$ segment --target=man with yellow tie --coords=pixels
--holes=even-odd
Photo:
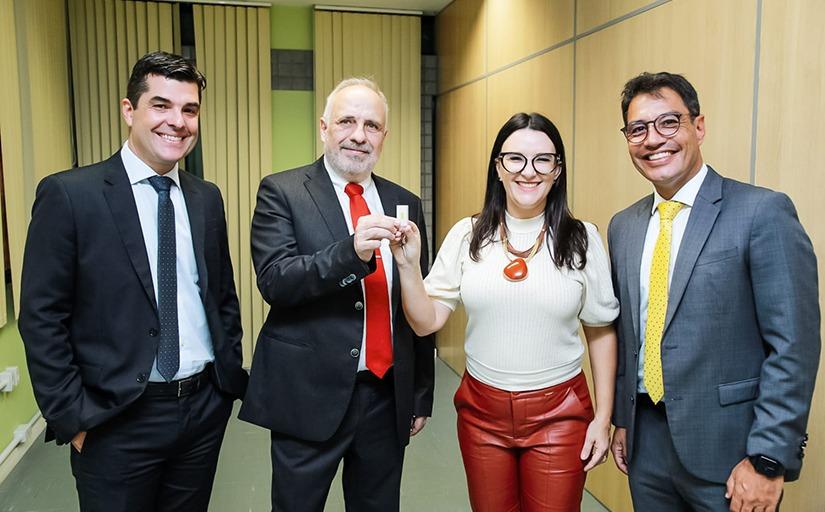
[[[617,323],[619,354],[612,449],[617,466],[627,474],[636,511],[775,511],[781,498],[784,482],[798,479],[807,438],[806,427],[820,352],[820,323],[816,261],[810,240],[798,220],[794,206],[787,195],[722,177],[703,161],[700,149],[706,128],[695,89],[683,76],[664,72],[642,74],[628,81],[622,93],[623,131],[634,166],[654,186],[655,192],[615,215],[608,232],[615,292],[622,306]]]

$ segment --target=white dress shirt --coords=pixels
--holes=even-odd
[[[325,168],[331,180],[338,199],[350,234],[354,234],[350,210],[350,199],[344,189],[349,182],[336,172],[325,155],[324,160]],[[370,174],[366,179],[357,183],[364,188],[363,196],[367,203],[371,214],[385,214],[384,209],[375,184]],[[388,240],[383,240],[380,248],[381,260],[386,276],[391,309],[392,285],[392,255]],[[358,371],[367,370],[366,361],[366,307],[364,311],[364,331],[362,335],[362,339],[358,365]],[[363,280],[361,281],[362,291],[366,297]],[[392,321],[390,327],[392,333]]]
[[[648,314],[650,274],[654,248],[660,229],[660,219],[658,211],[658,205],[666,200],[654,191],[654,199],[644,245],[640,270],[640,333],[641,345],[639,350],[638,375],[638,393],[648,393],[643,383],[644,371],[645,332]],[[698,173],[680,188],[670,200],[680,202],[684,205],[673,220],[668,277],[668,290],[671,283],[675,264],[692,208],[699,190],[707,174],[707,167],[704,163]]]
[[[214,360],[213,346],[204,308],[199,292],[199,278],[185,201],[180,185],[178,165],[164,175],[172,179],[175,185],[170,190],[170,196],[174,209],[175,218],[177,273],[177,293],[180,359],[180,367],[173,379],[185,378],[203,370],[206,364]],[[147,179],[158,174],[133,153],[126,141],[123,146],[120,154],[129,179],[137,208],[152,277],[156,301],[158,300],[157,270],[158,246],[158,194]],[[157,360],[154,361],[149,380],[153,382],[166,382],[157,369]]]

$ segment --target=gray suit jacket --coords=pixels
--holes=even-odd
[[[662,358],[667,416],[673,443],[684,467],[698,478],[724,483],[733,467],[747,455],[763,454],[781,462],[787,470],[786,481],[798,478],[802,462],[806,427],[820,352],[820,318],[816,261],[810,240],[798,220],[794,206],[786,195],[724,178],[710,168],[694,203],[675,264],[662,343]],[[613,216],[608,233],[615,293],[622,305],[617,324],[619,350],[614,425],[628,429],[628,453],[632,458],[640,333],[640,268],[644,241],[653,203],[652,194]]]

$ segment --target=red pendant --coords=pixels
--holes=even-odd
[[[523,281],[527,276],[528,270],[526,261],[522,258],[515,258],[503,269],[503,273],[506,279],[510,281]]]

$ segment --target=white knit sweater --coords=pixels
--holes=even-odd
[[[578,333],[580,323],[591,326],[609,325],[617,316],[620,307],[613,293],[607,255],[594,225],[585,222],[588,236],[587,264],[583,270],[558,269],[553,262],[547,242],[528,264],[528,277],[521,282],[510,282],[503,276],[502,270],[509,262],[497,234],[494,242],[481,249],[479,262],[470,259],[471,218],[464,218],[451,228],[424,283],[429,296],[453,309],[462,301],[468,316],[465,343],[467,370],[473,377],[489,385],[508,391],[536,390],[566,381],[580,372],[584,348]],[[518,250],[531,248],[543,225],[543,216],[527,219],[516,219],[508,214],[506,219],[511,246]]]

